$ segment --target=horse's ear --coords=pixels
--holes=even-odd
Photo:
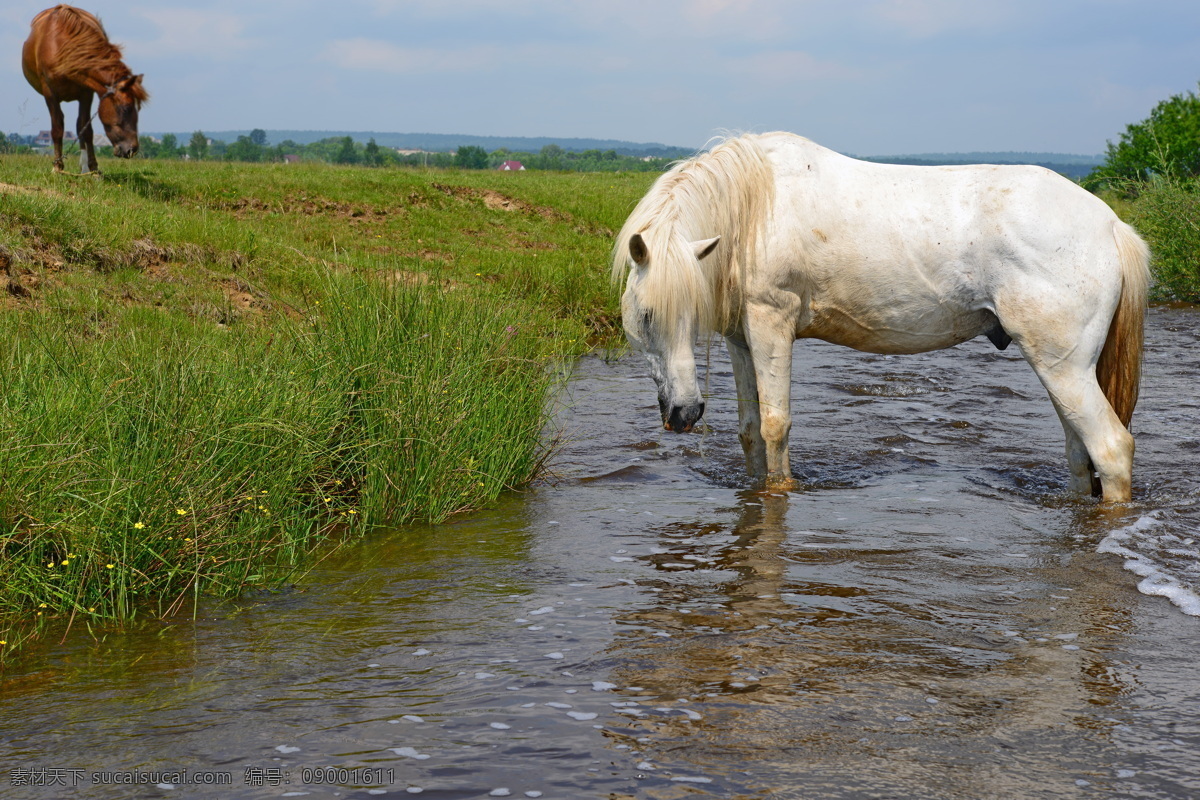
[[[718,236],[710,239],[697,241],[692,243],[697,260],[701,260],[712,253],[722,237]]]
[[[648,248],[641,234],[635,233],[631,238],[629,242],[629,249],[632,260],[637,264],[642,264],[646,262],[649,255]]]

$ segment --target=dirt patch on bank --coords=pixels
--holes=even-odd
[[[323,198],[314,198],[302,195],[291,200],[272,202],[253,197],[245,197],[228,200],[222,200],[209,203],[209,207],[218,210],[233,212],[236,217],[241,218],[254,214],[267,214],[296,215],[309,217],[320,216],[331,216],[352,221],[359,220],[379,219],[387,217],[393,211],[382,207],[368,207],[341,201],[335,201]]]
[[[491,209],[532,214],[548,220],[563,222],[572,222],[572,217],[564,212],[550,207],[536,206],[523,200],[489,189],[480,189],[472,187],[432,183],[431,187],[451,197],[482,202],[486,207]]]
[[[3,288],[3,294],[0,298],[0,305],[8,306],[32,299],[34,292],[41,286],[41,278],[30,270],[23,270],[14,265],[11,251],[6,247],[0,245],[0,288]]]

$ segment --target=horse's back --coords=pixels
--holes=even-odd
[[[764,293],[784,285],[801,298],[796,333],[875,352],[914,352],[944,348],[989,331],[1010,307],[1059,304],[1076,315],[1086,315],[1090,306],[1111,307],[1120,290],[1121,269],[1112,231],[1120,222],[1104,203],[1065,178],[1041,167],[1008,165],[934,167],[878,164],[849,158],[790,134],[765,134],[758,140],[776,171],[776,205],[768,236],[767,261],[759,288]]]
[[[23,46],[22,55],[23,71],[28,81],[39,93],[64,101],[76,101],[93,90],[81,84],[80,75],[97,54],[106,52],[112,48],[103,25],[97,17],[89,12],[66,4],[59,4],[39,12],[32,20],[30,34]]]

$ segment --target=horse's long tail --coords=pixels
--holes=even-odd
[[[1122,424],[1128,428],[1138,398],[1143,348],[1143,329],[1150,275],[1149,269],[1150,251],[1146,244],[1131,227],[1122,222],[1114,222],[1114,233],[1122,281],[1121,295],[1096,367],[1098,383]]]

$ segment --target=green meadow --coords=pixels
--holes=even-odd
[[[480,507],[534,479],[548,452],[545,431],[552,400],[571,358],[615,336],[617,313],[607,267],[613,235],[655,175],[387,170],[323,165],[104,161],[105,178],[52,175],[46,158],[7,155],[0,166],[0,491],[0,664],[39,632],[68,625],[92,628],[188,610],[199,596],[229,596],[282,584],[301,572],[319,550],[382,525],[439,520]]]

